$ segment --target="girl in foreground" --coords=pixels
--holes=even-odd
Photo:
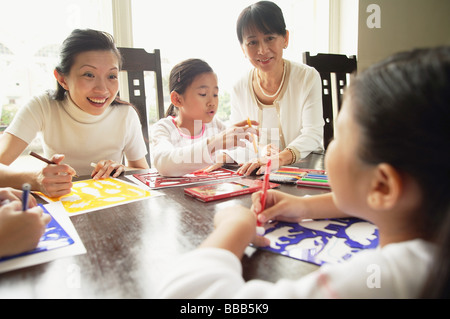
[[[450,92],[450,48],[420,50],[399,54],[372,67],[355,78],[346,93],[342,109],[338,117],[334,141],[329,146],[326,156],[326,166],[333,193],[305,198],[301,198],[269,190],[266,202],[267,209],[260,213],[260,193],[254,193],[252,210],[242,207],[234,207],[218,212],[215,217],[215,231],[202,243],[201,248],[187,254],[178,262],[176,270],[169,271],[159,296],[169,298],[379,298],[448,297],[449,275],[448,241],[449,228],[450,158],[446,146],[450,138]],[[352,216],[370,221],[378,227],[380,248],[362,251],[345,263],[323,266],[318,270],[297,280],[282,279],[275,283],[259,280],[243,281],[240,260],[248,244],[266,245],[265,239],[256,236],[256,219],[264,223],[272,219],[297,222],[305,218],[343,217]],[[368,266],[379,266],[380,288],[370,288],[366,281],[371,274]]]

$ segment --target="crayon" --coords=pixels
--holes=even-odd
[[[31,185],[27,183],[25,183],[24,185],[23,183],[22,189],[23,193],[22,194],[22,211],[26,211],[28,208],[28,201],[30,193],[31,187]]]
[[[53,164],[51,165],[56,165],[56,163],[47,159],[32,151],[28,154],[50,165]],[[78,177],[78,175],[73,175],[73,177]]]
[[[269,159],[266,165],[266,169],[262,188],[263,192],[261,198],[261,210],[260,212],[264,211],[265,207],[265,203],[266,199],[267,191],[269,187],[269,181],[271,165],[271,159]],[[257,222],[257,226],[261,226],[261,224],[258,220]]]
[[[301,178],[301,181],[319,182],[324,183],[328,183],[328,180],[326,179],[321,179],[305,178]]]
[[[256,142],[256,140],[253,134],[251,134],[253,141],[253,145],[255,153],[258,154],[258,150]],[[253,127],[252,126],[250,118],[247,118],[247,122],[249,127]]]

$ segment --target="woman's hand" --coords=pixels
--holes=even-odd
[[[102,179],[107,178],[111,176],[114,177],[118,177],[122,173],[125,171],[125,166],[121,164],[115,162],[111,160],[102,160],[95,164],[95,163],[91,164],[94,168],[90,176],[94,179]]]
[[[262,153],[263,155],[259,158],[243,164],[238,170],[237,173],[241,175],[250,175],[253,171],[257,170],[255,175],[260,175],[265,173],[268,160],[270,158],[272,162],[271,171],[277,170],[278,168],[291,162],[292,158],[292,154],[288,151],[284,150],[281,153],[276,145],[270,144],[263,148]]]
[[[272,144],[269,144],[262,148],[262,157],[243,164],[238,170],[237,173],[241,175],[250,175],[253,171],[257,170],[256,175],[264,174],[266,171],[266,166],[269,159],[270,158],[272,162],[271,167],[271,171],[275,171],[280,167],[279,148]]]
[[[54,155],[50,160],[56,164],[50,164],[42,169],[37,175],[38,189],[43,193],[50,197],[58,197],[69,194],[71,190],[72,186],[72,177],[76,175],[76,171],[70,166],[66,164],[61,164],[62,160],[64,159],[64,155]],[[32,189],[36,189],[35,187]]]
[[[276,156],[269,156],[271,157],[264,156],[259,158],[243,164],[236,172],[240,175],[246,175],[246,176],[250,175],[253,171],[257,170],[255,175],[260,175],[265,173],[268,160],[271,159],[271,171],[275,171],[280,167],[279,162],[279,156],[275,155]]]

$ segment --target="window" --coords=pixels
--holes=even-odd
[[[241,75],[244,70],[251,67],[249,62],[245,59],[237,39],[235,28],[237,17],[243,9],[258,0],[234,0],[222,1],[200,0],[168,0],[164,1],[144,0],[44,0],[37,1],[15,0],[0,4],[0,134],[11,121],[19,107],[32,97],[56,86],[53,71],[58,59],[59,46],[74,28],[91,28],[106,31],[114,35],[113,24],[121,30],[132,25],[133,35],[130,41],[137,48],[143,48],[150,52],[157,48],[161,50],[163,74],[163,84],[165,92],[165,108],[169,106],[168,78],[171,68],[182,60],[195,57],[203,59],[209,63],[218,75],[220,90],[219,118],[227,122],[230,112],[230,94],[233,84]],[[356,54],[357,40],[357,7],[354,0],[274,0],[282,9],[290,35],[290,43],[284,55],[288,59],[301,62],[303,51]],[[130,1],[132,10],[130,18],[123,9],[124,1]],[[155,96],[150,94],[155,90],[148,89],[148,105],[155,104]],[[29,147],[40,147],[39,140]],[[125,31],[125,39],[115,39],[127,41],[129,37]],[[120,12],[113,14],[113,7]]]
[[[111,1],[99,0],[81,0],[71,1],[49,0],[32,1],[24,0],[2,2],[0,11],[0,127],[2,131],[9,125],[17,110],[29,100],[32,96],[40,94],[47,90],[56,88],[56,82],[52,72],[58,61],[59,46],[74,28],[87,28],[100,29],[113,34]],[[40,141],[35,141],[28,148],[35,148],[39,151]]]
[[[189,1],[179,0],[169,0],[158,2],[143,0],[132,0],[132,14],[134,47],[143,48],[150,52],[159,48],[161,52],[165,94],[165,108],[169,106],[168,78],[171,68],[176,64],[188,58],[200,58],[208,62],[218,75],[220,91],[219,104],[219,118],[226,121],[230,113],[230,93],[234,82],[242,75],[242,71],[251,67],[249,62],[245,58],[240,47],[236,33],[236,21],[241,11],[257,0],[231,0],[225,1],[193,0]],[[302,52],[308,50],[314,52],[328,52],[329,12],[328,1],[298,0],[279,0],[275,2],[279,5],[283,12],[287,27],[290,32],[290,44],[284,55],[287,59],[302,62]]]

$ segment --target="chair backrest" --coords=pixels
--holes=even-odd
[[[147,160],[150,166],[149,128],[148,109],[147,110],[144,77],[144,71],[150,71],[154,72],[155,78],[155,85],[157,101],[156,100],[158,120],[164,116],[164,102],[162,80],[162,76],[160,50],[155,49],[153,53],[147,53],[144,49],[119,47],[119,50],[123,58],[123,62],[122,71],[126,71],[128,76],[128,84],[129,102],[134,105],[140,118],[144,138],[148,152],[147,156]]]
[[[337,100],[337,104],[336,108],[337,112],[340,110],[344,88],[347,84],[347,74],[351,74],[357,70],[357,63],[356,56],[347,57],[346,55],[332,54],[318,54],[312,57],[309,52],[303,52],[303,62],[308,65],[314,67],[320,74],[322,82],[322,91],[323,113],[325,123],[324,128],[324,145],[325,150],[334,135],[334,124],[333,101],[333,88],[336,88]],[[335,83],[333,86],[331,73],[335,73]]]

